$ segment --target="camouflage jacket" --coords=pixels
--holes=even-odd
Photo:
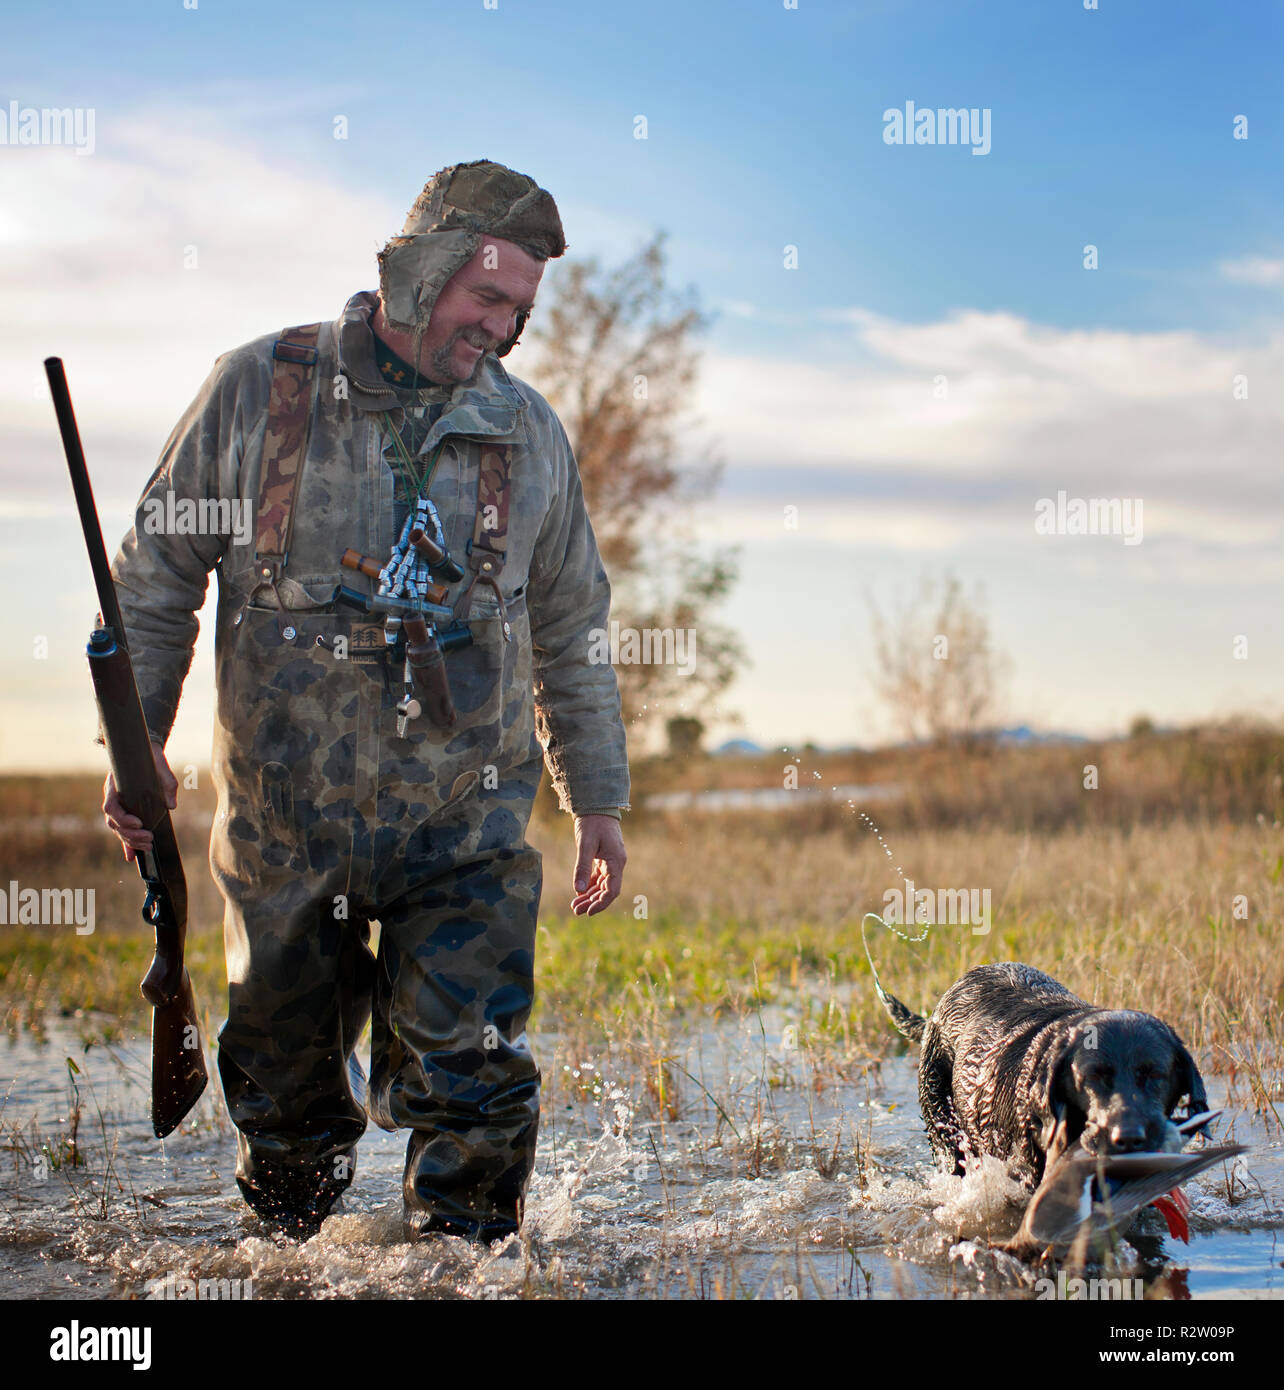
[[[333,598],[339,584],[371,591],[374,582],[339,566],[346,547],[386,560],[394,540],[394,477],[383,457],[381,425],[398,424],[415,396],[393,391],[378,377],[369,322],[376,297],[366,292],[352,297],[339,321],[321,326],[312,423],[280,598],[256,585],[254,529],[276,333],[224,354],[168,440],[113,569],[148,728],[163,742],[168,736],[191,659],[210,569],[220,575],[216,652],[219,706],[214,763],[232,767],[218,743],[249,739],[259,693],[290,695],[289,718],[314,725],[346,718],[374,667],[357,660],[340,664],[331,653],[339,636],[356,656],[383,648],[378,620],[336,613]],[[435,785],[448,790],[489,764],[514,767],[542,749],[563,809],[581,812],[628,805],[629,785],[625,736],[614,669],[588,660],[591,631],[608,627],[610,589],[584,503],[578,470],[564,429],[547,401],[488,354],[474,384],[458,386],[421,444],[421,459],[445,439],[430,486],[450,552],[462,558],[475,526],[480,437],[513,445],[507,558],[500,579],[513,639],[504,643],[495,595],[475,588],[471,617],[476,643],[447,657],[460,723],[449,735],[434,731],[421,755]],[[428,804],[443,804],[451,794],[442,789]]]

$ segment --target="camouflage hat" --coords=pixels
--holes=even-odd
[[[511,241],[538,261],[560,257],[567,250],[560,217],[552,196],[526,176],[490,160],[448,166],[431,177],[409,212],[401,234],[389,240],[379,255],[381,291],[386,315],[393,328],[420,333],[427,327],[434,303],[449,279],[476,254],[485,235]],[[519,315],[516,333],[496,352],[501,357],[511,350],[525,325],[525,315]]]

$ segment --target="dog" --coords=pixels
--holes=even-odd
[[[1186,1121],[1208,1109],[1204,1082],[1187,1048],[1172,1027],[1147,1013],[1098,1009],[1081,1000],[1048,975],[1023,963],[981,965],[961,977],[942,997],[929,1019],[914,1013],[874,982],[897,1030],[922,1045],[919,1072],[920,1105],[932,1147],[943,1168],[961,1176],[968,1158],[988,1154],[1005,1161],[1014,1177],[1033,1189],[1066,1150],[1101,1157],[1180,1150],[1184,1137],[1172,1117],[1184,1100]]]

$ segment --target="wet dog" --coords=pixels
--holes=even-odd
[[[1188,1050],[1171,1026],[1143,1012],[1097,1009],[1042,972],[1022,963],[998,963],[973,968],[949,989],[928,1019],[914,1013],[875,983],[897,1029],[922,1045],[919,1073],[920,1104],[932,1147],[945,1170],[963,1175],[968,1157],[990,1155],[1006,1161],[1013,1175],[1034,1189],[1065,1150],[1101,1157],[1180,1150],[1184,1138],[1172,1116],[1185,1101],[1183,1120],[1208,1110],[1204,1082]]]

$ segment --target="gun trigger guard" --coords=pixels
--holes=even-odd
[[[143,919],[151,926],[156,926],[160,920],[162,901],[155,880],[144,879],[147,891],[142,910]]]

